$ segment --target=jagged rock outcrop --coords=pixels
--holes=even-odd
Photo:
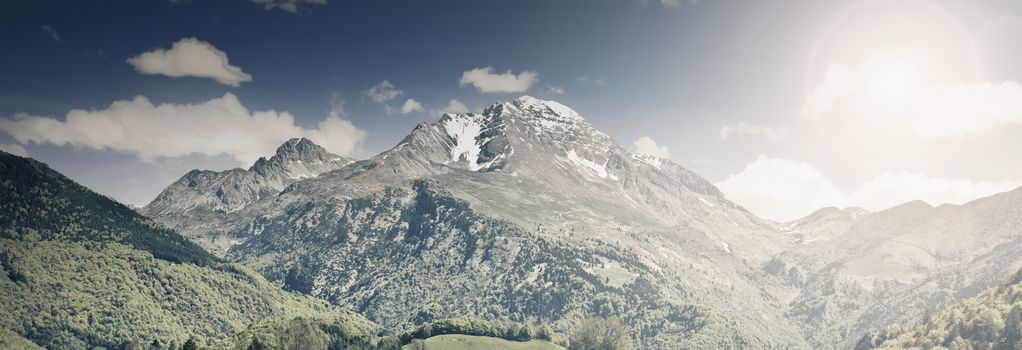
[[[213,253],[221,256],[236,242],[222,234],[232,230],[230,223],[244,222],[252,219],[244,215],[247,208],[265,199],[271,199],[292,183],[338,169],[351,163],[352,159],[331,154],[320,146],[305,138],[294,138],[282,144],[271,158],[260,157],[248,170],[237,168],[221,172],[197,170],[191,171],[163,191],[149,204],[140,210],[143,214],[157,218]]]

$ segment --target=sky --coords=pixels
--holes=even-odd
[[[824,206],[861,207],[876,211],[914,200],[957,204],[1022,186],[1022,39],[1022,3],[1015,1],[866,0],[862,1],[673,1],[669,0],[373,1],[304,0],[52,1],[0,2],[0,150],[36,158],[88,187],[126,203],[141,207],[190,169],[246,168],[290,137],[308,137],[335,153],[363,159],[394,146],[420,122],[434,122],[444,112],[478,111],[495,102],[526,95],[558,101],[578,111],[594,125],[634,151],[668,158],[716,183],[727,197],[763,217],[779,221],[793,220]]]

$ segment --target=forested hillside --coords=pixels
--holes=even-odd
[[[904,326],[893,326],[885,330],[868,335],[859,342],[855,349],[953,349],[957,350],[972,349],[982,349],[1001,350],[1022,349],[1022,271],[1019,271],[1002,284],[928,318],[919,324]]]
[[[310,297],[284,291],[254,272],[239,265],[220,262],[201,249],[170,230],[160,227],[126,207],[78,185],[36,161],[0,152],[0,226],[2,230],[0,241],[0,329],[4,330],[0,344],[9,348],[26,348],[30,341],[49,349],[80,349],[93,348],[134,349],[154,345],[161,349],[180,348],[186,344],[233,347],[236,335],[263,319],[288,320],[298,318],[324,320],[338,331],[331,338],[331,342],[355,346],[347,348],[376,348],[378,326],[355,314]],[[268,342],[286,335],[261,332]]]
[[[345,312],[322,301],[283,291],[248,269],[235,265],[220,265],[215,268],[173,263],[153,258],[151,254],[119,243],[39,241],[31,242],[2,239],[0,243],[0,262],[4,275],[0,282],[4,295],[0,300],[0,327],[13,331],[47,348],[74,349],[96,347],[118,348],[157,341],[168,346],[172,341],[181,344],[191,337],[199,344],[216,344],[246,329],[250,324],[267,317],[283,317],[342,318],[350,336],[366,338],[375,336],[378,327],[359,316]]]
[[[40,162],[0,152],[0,237],[26,241],[47,240],[121,242],[149,252],[158,258],[174,262],[189,262],[203,265],[216,261],[214,257],[195,244],[174,232],[159,225],[122,204],[92,191],[74,182]]]

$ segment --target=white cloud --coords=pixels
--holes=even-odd
[[[147,162],[193,154],[214,155],[227,154],[245,165],[254,162],[258,157],[270,154],[284,141],[293,137],[307,137],[334,153],[348,156],[365,137],[365,132],[357,128],[344,118],[339,104],[335,104],[330,113],[314,130],[296,125],[293,116],[286,112],[266,111],[248,111],[231,92],[221,97],[196,104],[153,104],[144,96],[113,102],[108,108],[97,110],[74,109],[68,112],[64,120],[48,117],[19,114],[12,119],[0,118],[0,130],[12,136],[20,143],[67,145],[101,150],[106,149],[132,154]]]
[[[469,112],[469,108],[465,104],[460,101],[456,99],[451,99],[447,105],[437,110],[434,110],[432,114],[457,113],[461,114]]]
[[[651,138],[647,136],[643,136],[633,142],[633,148],[634,152],[662,158],[670,158],[670,154],[669,149],[665,146],[660,146]]]
[[[962,86],[943,85],[928,89],[915,99],[910,110],[913,121],[913,128],[920,137],[956,137],[986,131],[1009,124],[1022,125],[1022,85],[1017,82],[1005,82],[999,84],[985,83]]]
[[[382,81],[362,93],[377,103],[385,103],[394,99],[402,95],[404,93],[387,80]]]
[[[531,71],[523,71],[516,75],[509,70],[504,73],[494,73],[492,67],[487,67],[483,68],[477,68],[463,72],[461,79],[459,81],[459,86],[472,85],[479,91],[485,93],[514,93],[527,91],[533,83],[538,81],[538,73]]]
[[[829,206],[843,206],[845,199],[844,194],[814,167],[807,163],[797,161],[771,158],[761,155],[741,171],[716,184],[725,194],[727,198],[745,207],[757,215],[776,221],[789,221],[803,216],[819,208]]]
[[[975,182],[964,179],[952,179],[930,176],[918,173],[900,172],[902,173],[884,173],[861,185],[848,196],[848,205],[861,207],[871,210],[881,210],[914,200],[921,200],[934,205],[945,203],[962,204],[975,199],[1014,189],[1022,185],[1022,181],[990,182]]]
[[[722,127],[719,135],[721,140],[725,141],[734,136],[762,136],[772,143],[777,143],[783,141],[787,136],[789,132],[789,128],[785,126],[774,127],[763,125],[754,125],[742,122],[734,125],[726,125]]]
[[[401,111],[402,114],[406,114],[414,112],[419,112],[423,111],[423,107],[421,103],[413,99],[409,98],[405,102],[402,106]]]
[[[790,221],[806,215],[822,207],[860,207],[873,211],[881,211],[913,200],[922,200],[933,205],[946,203],[961,204],[983,197],[1011,190],[1022,186],[1022,181],[978,182],[965,179],[953,179],[929,176],[925,174],[904,172],[898,173],[885,172],[860,185],[850,192],[843,191],[835,186],[811,164],[793,160],[771,158],[762,155],[740,172],[716,184],[725,194],[727,198],[743,206],[760,216],[777,221]]]
[[[552,95],[562,95],[565,93],[565,89],[561,86],[558,86],[546,85],[543,90],[544,93]]]
[[[0,144],[0,150],[15,155],[23,157],[29,157],[27,150],[21,145],[17,144]]]
[[[208,43],[194,38],[184,38],[174,43],[170,50],[159,48],[140,54],[127,60],[140,73],[153,75],[158,74],[173,77],[182,77],[189,76],[211,78],[222,84],[236,86],[243,82],[252,81],[252,76],[243,72],[239,67],[231,65],[226,54]]]
[[[817,118],[823,113],[833,111],[839,99],[847,95],[855,92],[858,88],[859,83],[856,75],[847,65],[832,63],[827,67],[823,81],[814,86],[807,97],[801,109],[801,113],[803,117],[811,119]]]
[[[298,11],[299,4],[302,3],[314,5],[325,5],[329,1],[325,0],[251,0],[250,1],[268,10],[278,9],[286,12],[295,13]]]

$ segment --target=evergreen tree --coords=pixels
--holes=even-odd
[[[590,318],[583,321],[574,328],[571,334],[569,350],[621,350],[630,348],[628,328],[615,317],[608,318],[610,319],[594,318]]]
[[[181,350],[197,350],[198,347],[196,342],[194,338],[190,338],[186,340],[182,346]]]
[[[247,350],[266,350],[266,347],[257,339],[259,338],[253,338],[253,339],[249,346]]]
[[[554,336],[554,333],[552,329],[549,325],[545,324],[543,324],[539,329],[537,333],[537,338],[543,340],[552,341]]]

